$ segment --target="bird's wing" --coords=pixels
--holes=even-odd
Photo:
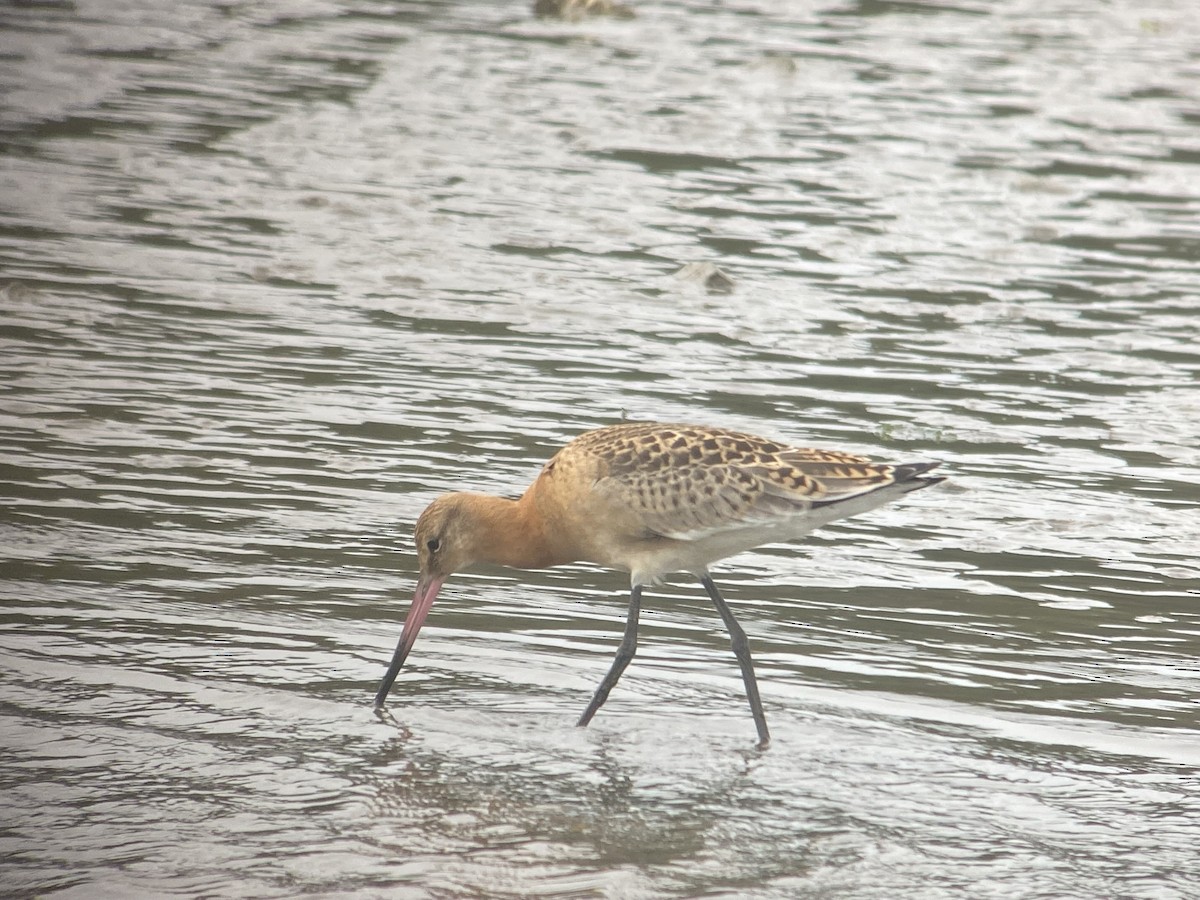
[[[872,464],[868,458],[844,452],[792,447],[747,434],[698,426],[631,423],[602,429],[581,436],[567,450],[595,461],[594,491],[652,534],[691,541],[734,529],[767,527],[793,520],[817,504],[848,499],[892,483],[893,466]]]
[[[873,464],[861,456],[804,449],[790,449],[770,459],[721,463],[676,461],[670,466],[649,469],[637,467],[600,478],[593,488],[634,515],[651,534],[682,540],[698,540],[718,533],[742,529],[770,527],[792,521],[818,504],[832,504],[874,491],[894,482],[894,466]]]
[[[685,466],[650,473],[636,472],[606,477],[596,483],[594,490],[632,514],[645,528],[648,534],[684,540],[695,540],[718,532],[784,521],[809,506],[808,496],[813,496],[820,488],[814,483],[802,478],[791,485],[779,484],[777,490],[758,473],[750,469],[731,465]]]
[[[790,449],[779,455],[779,466],[795,469],[821,486],[823,495],[817,499],[826,502],[836,502],[876,490],[896,481],[897,467],[889,464],[872,463],[868,458],[839,452],[804,449]]]

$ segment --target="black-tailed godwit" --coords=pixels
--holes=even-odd
[[[944,478],[925,475],[939,463],[879,464],[850,453],[794,447],[752,435],[712,427],[651,423],[626,423],[586,432],[559,450],[518,500],[477,493],[448,493],[434,500],[421,515],[414,530],[420,570],[415,595],[394,654],[374,701],[381,708],[442,585],[449,576],[478,562],[539,569],[581,560],[629,572],[631,588],[626,630],[613,663],[577,724],[588,724],[635,654],[642,588],[675,571],[697,575],[728,629],[762,747],[770,742],[746,636],[707,571],[711,563],[759,546],[794,540],[825,523],[877,507],[912,491],[938,483]]]

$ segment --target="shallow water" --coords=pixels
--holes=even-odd
[[[1200,14],[1182,4],[1080,3],[638,4],[637,19],[553,22],[504,3],[25,4],[0,11],[0,456],[5,474],[0,623],[0,886],[6,896],[437,897],[1199,897],[1200,747],[1200,386],[1200,106],[1195,91]],[[701,588],[681,578],[647,592],[639,654],[589,730],[573,726],[616,649],[626,605],[621,575],[581,566],[529,573],[493,569],[456,576],[442,593],[382,720],[370,706],[413,589],[412,521],[434,494],[457,487],[516,494],[571,435],[622,418],[701,421],[895,460],[942,459],[951,481],[787,547],[742,555],[714,572],[751,639],[774,745],[760,754],[726,637]],[[715,263],[735,281],[730,293],[676,274],[689,263]]]

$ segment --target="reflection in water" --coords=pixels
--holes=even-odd
[[[1190,822],[1196,820],[1198,522],[1197,190],[1190,8],[872,4],[823,9],[638,4],[636,19],[537,20],[523,4],[86,8],[30,4],[3,10],[0,291],[4,500],[0,787],[6,895],[435,896],[1190,896],[1200,893]],[[411,522],[433,495],[452,487],[515,494],[569,436],[623,418],[704,421],[889,458],[941,458],[954,485],[819,531],[799,546],[744,554],[721,578],[754,648],[775,747],[758,755],[747,737],[741,685],[718,617],[691,586],[667,584],[646,593],[642,646],[604,717],[585,732],[572,725],[620,640],[622,577],[588,568],[466,575],[441,596],[384,721],[369,702],[399,628],[413,573]],[[675,275],[687,266],[728,275],[728,293]]]

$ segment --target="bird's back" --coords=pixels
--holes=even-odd
[[[574,557],[632,571],[635,580],[653,580],[671,571],[703,572],[712,561],[761,545],[795,539],[827,522],[873,508],[910,491],[943,480],[922,476],[938,463],[877,464],[864,457],[844,452],[792,447],[760,437],[719,428],[661,423],[628,423],[592,430],[575,439],[549,461],[531,491],[536,493],[550,532],[577,545]]]

